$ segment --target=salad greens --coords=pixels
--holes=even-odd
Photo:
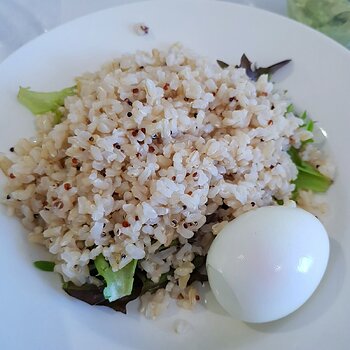
[[[20,87],[17,97],[20,103],[26,107],[35,115],[40,115],[48,112],[52,112],[56,114],[55,122],[59,123],[61,118],[61,114],[58,108],[64,105],[64,101],[67,96],[71,96],[76,94],[76,86],[72,86],[55,92],[38,92],[30,90],[30,88],[26,88]]]
[[[294,197],[297,196],[298,190],[310,190],[314,192],[326,192],[331,185],[333,181],[329,178],[318,171],[314,166],[307,162],[301,159],[300,152],[303,148],[305,144],[314,142],[313,138],[302,142],[301,148],[297,149],[293,147],[290,148],[288,152],[292,160],[295,164],[298,170],[298,175],[296,180],[294,181],[295,185]],[[305,110],[300,117],[305,123],[301,126],[308,131],[313,132],[315,123],[311,118],[309,118]]]
[[[129,302],[137,298],[141,295],[142,282],[136,277],[135,278],[132,290],[130,294],[119,299],[115,301],[111,302],[105,299],[103,291],[105,287],[101,286],[97,286],[93,284],[85,284],[81,286],[77,286],[72,282],[67,282],[63,284],[63,288],[67,294],[71,296],[87,303],[91,305],[100,305],[109,307],[116,311],[121,312],[125,314],[128,313],[126,307]]]
[[[102,276],[106,282],[106,286],[103,291],[104,297],[110,301],[108,302],[112,302],[122,297],[126,296],[130,294],[132,290],[134,279],[134,275],[137,263],[137,260],[133,260],[127,265],[118,271],[114,272],[101,253],[94,261],[98,274]]]
[[[266,74],[270,76],[276,72],[278,70],[286,65],[290,62],[291,62],[291,59],[284,60],[267,67],[259,67],[259,68],[252,64],[252,63],[244,53],[241,58],[240,63],[237,67],[238,68],[244,68],[248,77],[253,80],[256,81],[261,75]],[[217,60],[218,65],[223,69],[224,69],[230,66],[226,63],[220,60]]]
[[[304,111],[301,116],[299,116],[304,122],[305,123],[301,126],[305,129],[310,132],[313,132],[314,128],[314,126],[315,122],[310,118],[308,116],[306,111]],[[302,142],[302,146],[306,145],[305,144],[314,142],[314,141],[311,137],[310,139],[303,141]],[[294,107],[293,108],[294,110]]]
[[[286,113],[290,113],[294,112],[294,105],[292,104],[290,104],[287,106]]]
[[[126,307],[129,302],[148,292],[153,293],[159,289],[165,287],[169,279],[175,271],[172,269],[168,272],[161,275],[158,282],[154,282],[147,278],[145,271],[139,269],[136,265],[136,260],[134,260],[122,269],[120,271],[121,271],[128,267],[129,271],[128,273],[124,272],[130,278],[124,279],[129,287],[131,278],[133,281],[131,290],[129,289],[129,294],[122,296],[115,300],[111,301],[108,298],[110,288],[106,294],[106,272],[111,273],[111,268],[102,255],[99,255],[93,263],[96,268],[98,274],[94,277],[102,278],[100,287],[93,284],[85,284],[81,286],[77,286],[71,282],[67,282],[63,284],[63,288],[69,295],[85,302],[91,305],[101,305],[109,307],[117,311],[125,313],[127,312]],[[204,282],[208,280],[206,275],[205,275],[200,272],[205,264],[205,256],[196,256],[192,262],[195,266],[195,268],[191,275],[188,285],[189,285],[196,281]],[[115,285],[118,288],[122,284],[123,278],[117,283],[115,277],[112,284],[110,283],[111,290]],[[130,274],[134,263],[136,267],[134,274]],[[103,275],[97,270],[102,269]],[[92,266],[91,272],[96,269]],[[112,273],[116,275],[119,271]],[[108,275],[108,280],[111,278]]]
[[[314,128],[314,121],[310,118],[307,115],[306,111],[304,111],[304,113],[299,117],[304,120],[303,128],[304,127],[307,131],[313,132]]]
[[[298,148],[291,147],[288,152],[292,160],[296,166],[298,170],[298,174],[297,178],[294,182],[295,184],[295,195],[300,190],[310,190],[314,192],[326,192],[332,183],[332,180],[322,174],[309,163],[301,159]]]
[[[288,64],[292,60],[290,59],[284,60],[267,67],[262,67],[258,68],[255,66],[253,67],[251,62],[245,54],[243,54],[241,58],[241,61],[239,67],[247,69],[246,70],[246,74],[247,72],[248,77],[255,81],[262,75],[265,74],[271,75],[273,74],[281,68]]]
[[[288,152],[297,168],[298,172],[297,178],[294,182],[295,188],[293,195],[293,199],[297,199],[299,190],[310,190],[314,192],[326,192],[332,183],[332,180],[326,176],[320,173],[314,166],[307,162],[302,160],[300,153],[303,149],[306,144],[314,142],[313,138],[303,141],[300,148],[291,147]],[[299,117],[304,121],[302,127],[308,131],[313,132],[315,123],[311,118],[309,118],[305,110]],[[290,104],[286,109],[286,113],[294,112],[294,105]]]
[[[55,263],[50,261],[35,261],[33,264],[34,266],[40,270],[49,272],[53,272],[54,271]]]

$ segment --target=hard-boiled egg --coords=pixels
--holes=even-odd
[[[303,209],[280,206],[270,206],[256,209],[243,214],[226,225],[212,243],[207,258],[207,267],[209,283],[216,298],[223,308],[234,317],[247,322],[259,323],[272,321],[283,317],[293,312],[306,302],[318,286],[325,272],[329,256],[329,241],[327,233],[321,222],[314,216]]]

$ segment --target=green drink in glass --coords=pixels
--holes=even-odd
[[[299,21],[311,26],[336,40],[345,46],[350,49],[350,0],[288,0],[288,12],[289,16]]]

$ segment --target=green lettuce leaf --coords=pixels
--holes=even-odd
[[[332,180],[326,176],[322,174],[309,163],[302,160],[299,154],[299,150],[293,147],[291,147],[288,152],[297,168],[298,174],[297,178],[294,182],[295,186],[295,192],[294,194],[296,197],[299,190],[310,190],[314,192],[326,192],[332,183]]]
[[[290,113],[294,112],[294,105],[292,104],[290,104],[287,106],[286,113]]]
[[[56,92],[38,92],[30,90],[30,88],[26,88],[20,87],[17,97],[20,103],[29,109],[34,115],[38,115],[46,113],[50,111],[56,113],[58,110],[58,108],[64,105],[64,101],[67,96],[76,95],[76,85]]]
[[[127,265],[118,271],[114,272],[102,254],[98,255],[94,262],[97,270],[99,274],[103,277],[106,283],[106,286],[103,291],[104,297],[110,301],[108,302],[112,302],[118,299],[131,294],[133,288],[134,276],[137,263],[137,260],[133,260]]]
[[[32,264],[34,264],[34,266],[40,270],[49,272],[53,272],[54,271],[55,263],[50,261],[36,261]]]
[[[301,127],[305,129],[310,132],[313,132],[315,122],[308,116],[306,111],[305,111],[298,117],[301,118],[304,122],[304,123]],[[303,146],[309,143],[313,143],[315,141],[311,138],[307,140],[301,142],[302,146]]]

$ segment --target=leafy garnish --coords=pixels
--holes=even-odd
[[[136,299],[141,295],[142,283],[137,277],[135,277],[132,290],[130,294],[119,299],[111,303],[106,300],[102,303],[98,305],[101,305],[106,306],[111,308],[115,310],[116,311],[121,312],[125,314],[127,313],[126,307],[129,302]]]
[[[230,64],[225,63],[224,61],[218,60],[217,61],[217,62],[220,67],[220,68],[224,69],[230,66],[228,65]]]
[[[292,113],[294,110],[294,105],[292,104],[290,104],[287,106],[286,113]]]
[[[94,264],[99,274],[104,278],[105,284],[100,286],[97,286],[93,284],[85,284],[81,286],[77,286],[71,282],[67,282],[63,284],[63,288],[69,295],[85,302],[91,305],[101,305],[109,307],[120,312],[126,313],[126,307],[129,302],[148,292],[153,293],[162,288],[165,288],[169,280],[169,277],[173,275],[174,270],[172,269],[168,272],[161,275],[157,283],[147,278],[146,272],[136,267],[136,270],[132,278],[133,279],[132,288],[129,294],[112,301],[108,301],[108,295],[106,295],[106,271],[111,270],[108,263],[102,255],[100,255],[95,259]],[[196,281],[206,282],[208,277],[200,272],[205,264],[205,256],[196,256],[192,262],[195,266],[194,270],[191,274],[188,284],[189,285]],[[122,269],[116,272],[111,271],[113,275],[123,270],[131,264],[136,264],[136,260],[134,260]],[[95,272],[92,266],[91,272]]]
[[[310,132],[313,132],[314,128],[314,126],[315,122],[310,118],[308,116],[306,111],[305,111],[298,117],[301,118],[304,122],[305,123],[301,127]],[[304,146],[306,144],[314,142],[315,141],[311,138],[304,141],[302,141],[302,146]]]
[[[55,263],[50,261],[36,261],[32,264],[34,264],[34,266],[40,270],[49,272],[53,272],[54,271]]]
[[[314,121],[311,119],[309,119],[306,123],[304,127],[305,127],[306,130],[312,132],[314,128]]]
[[[104,279],[106,283],[106,286],[103,291],[105,298],[112,302],[125,296],[129,295],[132,291],[134,279],[134,275],[137,263],[137,260],[133,260],[128,264],[118,271],[114,272],[102,254],[101,254],[94,260],[96,268],[98,272]]]
[[[30,90],[30,88],[26,88],[20,87],[17,97],[20,103],[26,107],[35,115],[39,115],[52,111],[50,112],[56,113],[58,110],[58,108],[64,105],[64,101],[67,96],[76,95],[76,85],[56,92],[38,92]]]
[[[142,282],[136,277],[135,277],[132,290],[130,294],[119,299],[115,301],[111,302],[105,299],[103,291],[105,287],[101,286],[97,286],[93,284],[85,284],[81,286],[77,286],[71,282],[67,282],[63,284],[63,288],[69,295],[87,303],[91,305],[99,305],[106,306],[115,310],[116,311],[126,314],[127,310],[126,307],[129,302],[139,297],[141,293],[142,286]]]
[[[298,190],[310,190],[314,192],[326,192],[332,183],[332,180],[326,176],[322,174],[309,163],[302,160],[299,154],[299,150],[293,147],[291,147],[288,152],[297,168],[298,174],[297,178],[294,182],[295,186],[295,192],[294,197],[297,196]]]
[[[302,120],[306,120],[308,118],[307,113],[305,110],[300,117]]]
[[[295,180],[296,190],[304,189],[305,190],[310,190],[314,192],[326,192],[332,183],[332,180],[327,177],[323,175],[319,172],[315,173],[307,172],[307,168],[302,170],[298,167],[299,172],[298,175],[297,179]],[[315,170],[312,168],[308,170]]]
[[[301,126],[304,128],[308,131],[312,132],[314,128],[314,121],[310,118],[308,116],[306,111],[304,111],[301,116],[299,116],[304,122],[305,123]]]
[[[63,284],[62,288],[71,296],[88,303],[88,304],[92,305],[96,305],[101,303],[105,301],[105,296],[104,298],[103,291],[104,287],[102,286],[97,286],[93,284],[85,284],[81,286],[76,286],[73,282],[69,281],[64,283]]]
[[[252,63],[244,53],[241,58],[240,63],[237,67],[238,68],[244,68],[248,77],[253,80],[256,81],[261,75],[266,74],[270,76],[290,62],[291,62],[291,59],[284,60],[267,67],[259,67],[259,68],[252,64]],[[224,69],[230,66],[226,63],[220,60],[217,60],[218,65],[223,69]]]
[[[291,62],[291,59],[284,60],[267,67],[261,67],[257,68],[257,67],[252,65],[252,63],[244,53],[241,58],[241,61],[239,66],[240,68],[244,68],[246,71],[247,76],[251,79],[255,81],[262,75],[265,74],[271,75],[286,65],[290,62]]]

